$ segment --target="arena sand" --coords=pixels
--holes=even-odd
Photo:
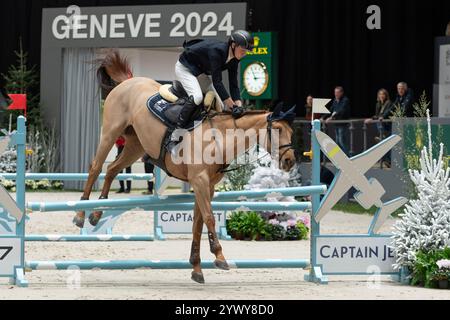
[[[90,270],[80,272],[80,286],[72,285],[73,271],[33,271],[25,274],[30,283],[28,288],[19,288],[8,284],[7,279],[0,279],[0,299],[176,299],[192,299],[196,300],[211,299],[361,299],[450,299],[450,290],[427,289],[401,285],[392,281],[387,277],[381,277],[380,282],[375,283],[365,276],[332,276],[328,285],[321,285],[305,282],[302,277],[309,271],[298,269],[233,269],[229,271],[204,269],[206,283],[202,285],[190,280],[190,270],[145,270]],[[26,244],[26,256],[28,260],[117,259],[189,259],[191,240],[190,235],[168,236],[168,241],[138,242],[32,242]],[[309,258],[309,240],[297,241],[258,242],[254,241],[222,241],[225,256],[229,259],[266,259],[271,258],[300,259]],[[80,232],[71,223],[73,213],[45,213],[33,212],[27,227],[27,233],[40,234],[76,234]],[[366,231],[372,217],[367,215],[347,214],[340,212],[333,212],[323,219],[322,230],[329,233],[361,233]],[[115,229],[115,233],[130,234],[151,233],[153,221],[152,213],[139,211],[130,211],[120,218]],[[58,192],[56,193],[27,193],[27,201],[54,201],[77,200],[81,194],[77,192]],[[212,259],[207,241],[202,240],[202,259]],[[390,219],[382,231],[388,231],[395,219]],[[140,196],[140,192],[133,192],[130,197]],[[94,193],[91,199],[96,199],[99,193]],[[120,197],[112,192],[111,198]]]

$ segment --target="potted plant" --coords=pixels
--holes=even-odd
[[[245,238],[249,239],[250,240],[260,240],[261,238],[262,233],[264,233],[265,226],[265,222],[263,218],[256,212],[252,211],[247,213],[246,212],[243,216],[242,225],[242,231],[244,234]]]
[[[242,232],[242,230],[243,212],[233,212],[230,217],[230,219],[228,219],[226,224],[228,233],[234,238],[238,240],[242,240],[244,239],[244,235]]]
[[[269,241],[284,240],[285,236],[285,231],[284,226],[280,225],[279,221],[275,219],[270,219],[265,225],[265,227],[263,233],[264,239]]]
[[[444,279],[444,272],[446,272],[448,281],[450,270],[450,246],[443,249],[425,251],[420,249],[415,256],[416,259],[412,268],[412,275],[411,284],[423,286],[429,288],[437,287],[439,285],[439,281]],[[441,285],[445,285],[443,280]]]
[[[432,274],[432,279],[437,282],[438,287],[441,289],[447,289],[449,288],[450,268],[450,260],[443,259],[436,261],[436,265],[439,267]]]

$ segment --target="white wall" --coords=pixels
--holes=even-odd
[[[171,81],[175,78],[174,69],[175,64],[177,61],[182,50],[181,48],[142,49],[128,48],[119,50],[122,55],[127,56],[132,67],[133,75],[147,77],[157,80]]]

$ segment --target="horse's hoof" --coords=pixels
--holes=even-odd
[[[216,268],[223,270],[230,270],[230,268],[228,264],[225,259],[224,261],[216,259],[215,258],[214,264]]]
[[[204,284],[205,282],[204,277],[202,272],[198,272],[192,271],[191,275],[191,279],[196,282],[199,283]]]
[[[96,212],[92,212],[94,213],[91,213],[89,217],[89,221],[92,226],[96,226],[100,220],[101,218],[101,212],[100,214]]]
[[[82,228],[84,227],[84,221],[85,221],[84,217],[81,217],[77,215],[73,218],[73,222],[77,227]]]

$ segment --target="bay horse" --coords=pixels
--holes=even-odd
[[[99,175],[108,154],[119,136],[124,136],[126,141],[123,151],[115,161],[108,165],[100,199],[108,198],[112,181],[122,169],[130,166],[146,153],[153,159],[158,159],[167,127],[147,109],[146,103],[149,98],[158,93],[161,84],[149,78],[130,76],[130,67],[126,59],[116,51],[112,51],[99,61],[97,72],[101,86],[109,92],[104,102],[103,123],[100,141],[94,158],[90,166],[88,179],[85,185],[81,200],[88,200],[93,186]],[[185,163],[179,164],[174,161],[170,152],[166,152],[164,163],[167,171],[174,177],[191,184],[195,195],[195,202],[192,231],[193,238],[189,260],[193,267],[191,279],[199,283],[205,283],[200,263],[200,242],[204,223],[207,227],[210,249],[215,256],[215,266],[220,269],[227,270],[229,269],[215,230],[215,221],[212,212],[211,202],[215,186],[224,176],[224,163]],[[273,113],[261,110],[247,111],[239,118],[234,118],[230,112],[217,112],[189,133],[192,138],[196,130],[204,132],[213,127],[225,136],[225,131],[229,129],[256,130],[257,135],[267,132],[264,148],[270,152],[271,148],[271,132],[278,129],[279,143],[278,152],[282,153],[278,163],[283,170],[289,171],[295,163],[295,156],[291,145],[292,129],[288,121],[279,116],[283,114],[279,105]],[[80,228],[84,226],[85,212],[79,210],[74,218],[74,223]],[[222,142],[223,149],[233,148],[236,152],[239,147],[232,138]],[[96,211],[89,216],[90,223],[95,226],[101,217],[102,211]],[[214,139],[200,143],[202,150],[216,143]],[[246,137],[244,149],[250,148],[255,143]],[[234,158],[238,156],[235,151]]]

